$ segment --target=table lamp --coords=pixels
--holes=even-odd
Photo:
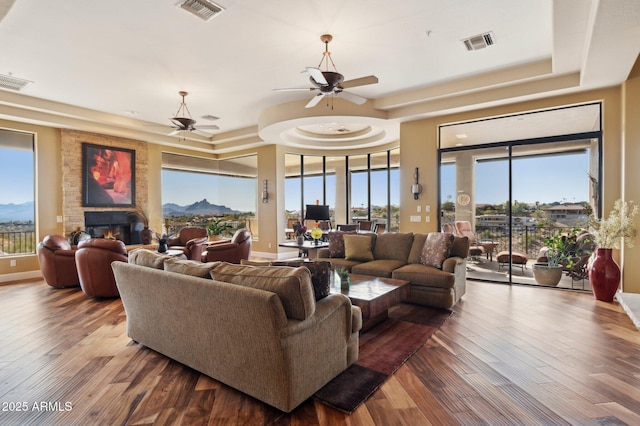
[[[317,245],[319,240],[322,236],[322,230],[318,226],[318,222],[322,220],[330,220],[329,207],[328,205],[318,205],[320,204],[311,205],[307,204],[306,207],[305,216],[305,220],[315,220],[315,227],[309,232]]]

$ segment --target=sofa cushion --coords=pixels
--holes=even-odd
[[[470,245],[469,238],[465,236],[462,237],[456,236],[454,242],[453,246],[450,253],[450,257],[456,256],[457,257],[463,258],[463,259],[467,257],[469,253],[469,249]]]
[[[422,250],[428,234],[416,233],[414,237],[410,252],[408,258],[407,263],[413,263],[417,264],[420,263],[420,259],[422,252]]]
[[[394,270],[406,264],[406,262],[398,260],[394,260],[380,259],[381,260],[376,260],[359,264],[352,267],[351,272],[356,274],[360,274],[379,277],[390,278]]]
[[[279,296],[287,317],[300,320],[305,320],[315,313],[315,302],[310,273],[307,268],[277,267],[258,267],[237,265],[223,262],[211,271],[211,277],[216,280],[264,290],[275,293]]]
[[[391,278],[406,280],[411,282],[412,290],[413,292],[414,287],[434,287],[448,289],[453,288],[455,283],[455,275],[452,273],[443,271],[434,267],[418,264],[407,264],[393,271]]]
[[[349,260],[364,261],[370,261],[374,260],[371,237],[364,235],[344,235],[345,259]]]
[[[413,233],[402,233],[391,232],[378,235],[375,246],[374,255],[376,260],[382,259],[402,261],[406,263],[410,252],[413,240]]]
[[[210,262],[204,263],[192,260],[185,260],[172,257],[164,260],[164,270],[170,272],[174,272],[182,274],[204,278],[210,278],[210,271],[222,262]]]
[[[330,281],[331,263],[328,261],[320,261],[306,262],[303,260],[294,260],[292,261],[281,261],[271,262],[272,266],[304,267],[309,270],[314,291],[314,296],[316,301],[320,300],[330,294]]]
[[[424,244],[420,260],[420,263],[428,266],[432,266],[441,269],[444,261],[449,256],[454,243],[455,237],[452,233],[446,233],[434,232],[428,234],[427,238]]]
[[[128,263],[135,264],[141,266],[149,267],[157,269],[164,269],[164,260],[171,258],[171,256],[154,251],[146,249],[137,249],[128,253]]]

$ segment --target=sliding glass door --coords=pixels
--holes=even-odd
[[[595,131],[486,143],[459,143],[440,149],[440,221],[443,230],[468,235],[473,239],[468,260],[467,277],[473,279],[523,284],[544,285],[534,274],[534,263],[546,261],[545,238],[557,235],[568,236],[586,229],[589,214],[600,207],[601,160],[600,156],[601,134],[599,128]],[[578,265],[565,264],[559,287],[590,290],[585,265]],[[589,108],[584,112],[592,118],[593,108]],[[489,127],[484,121],[481,127],[486,132]],[[455,225],[466,224],[465,232]],[[496,120],[495,133],[502,128]],[[465,131],[470,132],[473,128],[464,124]],[[584,254],[576,252],[576,261]],[[572,110],[571,115],[577,115],[580,111]],[[456,136],[462,134],[458,128]]]

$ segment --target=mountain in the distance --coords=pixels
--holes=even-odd
[[[16,204],[12,203],[8,204],[0,204],[0,223],[4,223],[16,221],[21,222],[34,220],[34,202],[25,202],[27,203]]]
[[[213,215],[236,214],[243,213],[228,207],[209,203],[206,199],[204,199],[187,206],[181,206],[174,203],[167,203],[163,204],[163,215],[166,216],[195,215]]]

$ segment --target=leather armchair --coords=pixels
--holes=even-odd
[[[111,266],[111,262],[118,261],[127,262],[128,258],[125,245],[122,241],[98,238],[81,241],[78,246],[76,254],[76,264],[80,281],[80,285],[84,293],[91,297],[119,297],[119,293]]]
[[[203,261],[207,262],[216,261],[221,261],[239,264],[242,259],[248,260],[251,252],[252,237],[250,231],[246,229],[239,229],[234,235],[231,242],[225,242],[210,244],[203,255]]]
[[[65,237],[58,235],[47,235],[38,245],[37,250],[41,271],[46,283],[51,286],[60,288],[65,287],[76,287],[80,285],[75,259],[76,251]]]
[[[185,227],[179,231],[178,236],[167,240],[167,249],[182,250],[188,259],[202,261],[203,259],[203,252],[206,250],[208,237],[206,228],[200,227]]]

